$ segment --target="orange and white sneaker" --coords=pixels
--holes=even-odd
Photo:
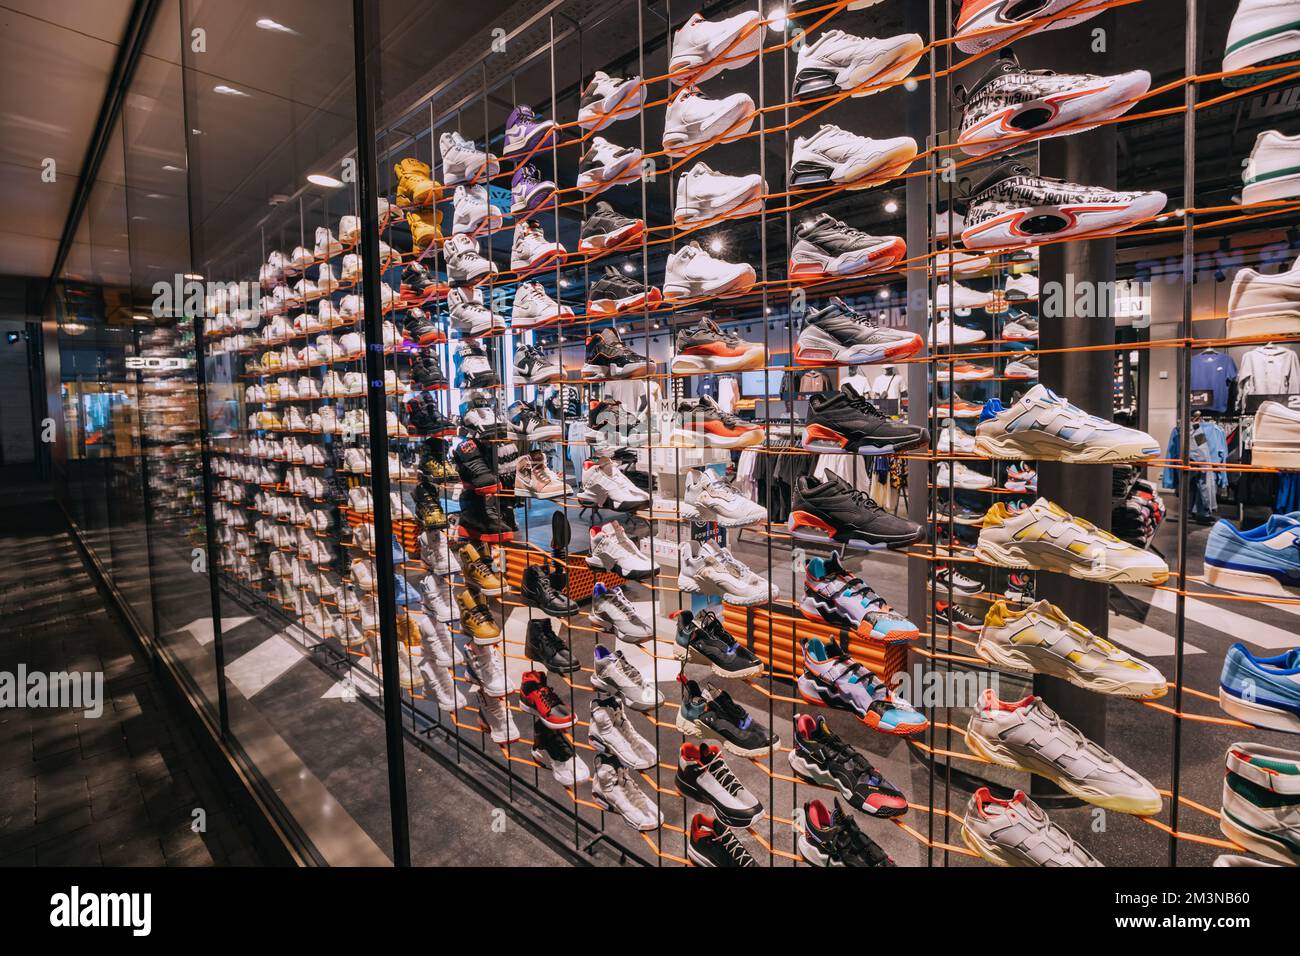
[[[1098,15],[1109,0],[1037,0],[1028,3],[1023,0],[963,0],[962,8],[957,20],[955,36],[958,48],[969,55],[1004,45],[1010,40],[1040,32],[1066,28]],[[1052,21],[1046,19],[1068,9],[1072,14]]]
[[[705,317],[697,325],[679,329],[676,335],[676,353],[671,366],[672,373],[677,375],[690,374],[731,372],[761,368],[764,363],[765,349],[761,343],[743,342],[735,332],[722,330],[710,319]]]
[[[762,444],[765,436],[761,426],[740,419],[723,409],[710,397],[702,396],[694,402],[687,400],[679,404],[677,411],[677,423],[673,438],[687,445],[731,449],[747,448]]]
[[[995,371],[992,367],[966,362],[959,361],[950,365],[946,363],[938,363],[936,367],[936,380],[941,382],[950,381],[971,381],[988,379],[994,377]]]

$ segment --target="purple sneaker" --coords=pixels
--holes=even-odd
[[[556,184],[548,180],[544,180],[536,167],[530,163],[517,168],[513,174],[511,190],[512,196],[511,213],[519,220],[529,218],[539,211],[552,205],[556,191]]]
[[[539,146],[553,134],[556,124],[554,120],[539,120],[529,106],[520,105],[515,107],[508,119],[506,128],[503,155],[508,156],[515,154],[529,152]]]

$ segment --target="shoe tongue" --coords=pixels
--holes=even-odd
[[[1027,176],[1032,175],[1032,171],[1020,162],[1014,161],[1006,161],[993,169],[980,183],[971,190],[969,196],[975,196],[995,186],[1005,180],[1018,176]]]
[[[852,817],[845,810],[838,797],[833,799],[833,805],[831,815],[831,822],[833,826],[839,826],[847,821],[851,821]]]
[[[1065,404],[1065,399],[1057,395],[1048,387],[1040,383],[1035,385],[1024,394],[1024,399],[1028,400],[1049,402],[1059,404]]]

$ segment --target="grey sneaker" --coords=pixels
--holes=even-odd
[[[629,825],[640,831],[652,831],[663,825],[663,817],[658,808],[637,785],[628,771],[617,759],[603,755],[597,758],[597,765],[592,781],[592,799],[601,809],[621,815]]]
[[[622,651],[612,652],[598,643],[593,652],[594,663],[591,683],[594,689],[606,694],[617,694],[625,705],[639,711],[649,710],[658,706],[664,699],[658,688],[625,657]]]
[[[614,756],[624,765],[633,769],[644,770],[653,767],[657,761],[657,753],[653,745],[638,732],[629,719],[618,696],[613,695],[606,697],[594,697],[590,707],[590,719],[588,728],[589,742],[596,752]]]
[[[1143,461],[1161,455],[1162,447],[1151,435],[1090,415],[1040,384],[1032,388],[1016,403],[979,423],[976,436],[977,453],[998,459],[1056,461],[1075,463],[1118,463]]]
[[[1119,812],[1149,817],[1162,809],[1162,797],[1151,783],[1102,748],[1086,738],[1072,725],[1062,720],[1039,697],[1030,696],[1016,702],[1002,702],[991,687],[984,692],[966,730],[965,739],[971,752],[1001,766],[1043,776],[1074,796],[1094,805]]]
[[[962,832],[963,841],[983,859],[995,865],[1013,867],[1101,867],[1101,863],[1059,826],[1051,822],[1043,810],[1022,791],[1017,790],[1010,800],[1001,800],[993,796],[987,787],[982,787],[973,794],[965,810]]]
[[[621,639],[639,643],[654,636],[654,628],[645,621],[632,603],[628,600],[621,587],[606,588],[604,584],[597,582],[593,588],[591,610],[589,617],[590,622],[602,631],[614,633]]]

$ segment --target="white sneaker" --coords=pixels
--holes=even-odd
[[[1274,130],[1259,133],[1243,175],[1245,185],[1242,195],[1242,203],[1249,204],[1300,197],[1300,136],[1286,136]],[[1298,19],[1297,31],[1300,36],[1300,19]],[[1296,16],[1300,18],[1299,8]]]
[[[593,671],[590,679],[593,689],[605,694],[617,696],[624,705],[638,711],[650,710],[663,702],[663,695],[651,681],[627,659],[621,650],[612,652],[598,643],[594,648]]]
[[[1023,274],[1007,280],[1005,287],[1005,294],[1007,299],[1013,301],[1019,301],[1039,298],[1039,281],[1036,275],[1030,274]]]
[[[494,313],[484,303],[481,290],[477,289],[454,288],[449,290],[447,300],[451,321],[454,328],[464,336],[471,338],[476,338],[505,331],[506,325],[504,319]]]
[[[1223,61],[1223,72],[1231,72],[1248,68],[1293,60],[1300,54],[1300,2],[1296,0],[1241,0],[1230,26]],[[1273,74],[1257,72],[1223,80],[1225,85],[1241,87],[1255,84]]]
[[[944,318],[931,325],[929,336],[927,341],[932,349],[936,346],[947,347],[951,339],[952,346],[961,346],[981,341],[986,338],[986,333],[980,330],[952,323],[950,319]]]
[[[741,495],[730,483],[708,470],[692,470],[688,472],[683,498],[686,505],[695,516],[695,520],[717,523],[723,527],[738,528],[760,523],[767,519],[767,511],[763,506]]]
[[[768,583],[739,561],[726,549],[719,549],[711,542],[703,542],[697,555],[690,540],[681,542],[679,552],[680,556],[678,586],[681,591],[719,597],[726,603],[742,606],[750,606],[767,603],[779,594],[779,587],[772,583],[770,593]]]
[[[1263,274],[1247,267],[1236,273],[1229,298],[1226,331],[1227,337],[1244,337],[1270,335],[1290,335],[1300,333],[1300,258],[1289,269],[1275,274]]]
[[[679,225],[702,222],[724,215],[735,217],[753,214],[762,211],[767,190],[764,180],[757,174],[734,176],[717,173],[701,161],[678,180],[674,213],[674,220]]]
[[[314,264],[314,258],[311,252],[305,246],[297,246],[294,250],[289,263],[292,271],[300,273]]]
[[[731,263],[713,257],[703,250],[697,241],[692,241],[670,255],[666,266],[663,293],[665,300],[681,300],[743,294],[751,289],[757,280],[754,268],[749,263]]]
[[[672,81],[679,85],[689,82],[700,83],[729,69],[737,69],[751,62],[757,55],[761,47],[763,31],[761,14],[756,11],[747,11],[723,20],[711,22],[696,13],[674,35],[669,69]]]
[[[339,289],[339,280],[334,274],[331,263],[325,262],[319,268],[316,283],[317,287],[322,294],[331,294]],[[324,300],[318,304],[317,313],[322,327],[330,327],[331,317],[336,317],[336,310],[332,301]]]
[[[446,268],[449,282],[456,284],[473,284],[498,271],[496,265],[480,253],[477,242],[465,234],[454,234],[445,241],[443,249],[446,261]]]
[[[989,256],[974,255],[964,251],[950,248],[938,252],[933,261],[933,273],[938,279],[940,284],[946,284],[950,269],[953,274],[965,277],[976,275],[992,268],[992,260]]]
[[[580,504],[619,511],[632,511],[649,503],[649,495],[630,481],[611,458],[602,458],[597,461],[588,460],[582,474],[582,488],[577,497]]]
[[[611,522],[603,526],[594,526],[591,530],[589,553],[586,558],[587,567],[609,571],[627,579],[639,579],[651,576],[654,570],[653,562],[637,546],[619,522]]]
[[[908,137],[898,137],[878,140],[854,134],[826,123],[811,137],[798,137],[794,145],[790,172],[792,185],[800,186],[830,183],[850,185],[850,188],[863,188],[885,182],[902,173],[917,155],[917,143]]]
[[[954,423],[950,423],[942,428],[936,442],[936,450],[942,453],[974,453],[976,447],[974,437],[961,429]]]
[[[314,256],[318,259],[329,259],[342,255],[344,250],[343,245],[330,231],[327,227],[317,227],[315,234]]]
[[[581,191],[590,195],[596,194],[613,185],[635,182],[641,178],[642,152],[639,148],[620,146],[596,135],[591,141],[589,148],[580,158],[577,185]]]
[[[355,253],[349,253],[343,257],[341,269],[341,280],[346,283],[356,283],[361,280],[362,272],[362,261],[361,256]]]
[[[667,105],[663,141],[664,151],[671,156],[684,156],[696,148],[716,141],[724,142],[743,137],[752,127],[756,113],[754,101],[747,93],[739,92],[715,100],[705,97],[692,83],[676,93]]]
[[[613,633],[620,639],[631,642],[639,643],[654,637],[654,628],[646,622],[633,604],[628,600],[621,587],[606,588],[603,583],[597,582],[593,588],[591,608],[587,619],[600,630]]]
[[[446,532],[440,529],[427,529],[420,534],[418,541],[421,558],[429,570],[436,575],[444,575],[460,572],[459,561],[451,554],[447,540]]]
[[[373,513],[373,498],[369,488],[359,486],[351,489],[348,494],[349,505],[352,510],[360,514],[368,514]]]
[[[991,292],[983,292],[975,290],[957,283],[949,283],[941,279],[937,286],[936,292],[935,309],[939,311],[947,311],[953,307],[964,310],[975,309],[983,309],[993,304],[994,297]]]
[[[467,706],[467,700],[457,687],[449,669],[427,659],[420,666],[428,686],[432,688],[439,707],[445,710],[458,710]]]
[[[504,744],[521,739],[521,735],[514,721],[506,700],[502,697],[493,697],[483,693],[478,693],[480,722],[484,729],[488,730],[494,743]]]
[[[607,698],[596,697],[592,700],[588,727],[589,743],[596,752],[615,756],[623,765],[636,770],[646,770],[654,767],[657,761],[657,754],[653,745],[636,730],[616,694]]]
[[[511,270],[523,274],[546,267],[555,265],[554,260],[558,258],[562,264],[567,255],[564,246],[558,242],[552,242],[547,240],[540,224],[535,219],[528,219],[517,222],[514,232],[511,255]]]
[[[892,81],[901,80],[911,73],[923,55],[925,44],[920,35],[908,34],[882,39],[856,37],[838,30],[828,30],[799,50],[793,92],[795,99],[809,99],[867,87],[863,91],[851,93],[854,98],[869,95]]]
[[[615,761],[603,759],[598,760],[592,780],[592,800],[603,809],[623,817],[628,825],[641,832],[656,831],[663,823],[663,816],[657,806],[638,786],[626,767]]]
[[[988,488],[994,486],[994,479],[987,475],[977,472],[960,462],[952,462],[950,470],[950,462],[941,462],[936,473],[935,485],[940,489],[951,487],[964,490],[976,490]]]
[[[644,101],[644,86],[640,76],[626,77],[611,76],[602,71],[597,71],[582,92],[580,99],[579,125],[585,130],[599,130],[615,120],[630,118],[636,115]]]
[[[460,646],[460,652],[470,680],[485,693],[494,698],[502,698],[517,688],[509,680],[505,667],[500,643],[480,644],[471,640]]]
[[[537,282],[524,282],[517,287],[512,309],[510,326],[513,331],[542,327],[573,318],[574,313],[571,307],[558,303],[548,295],[543,287]]]
[[[490,203],[487,190],[482,184],[468,187],[457,185],[453,198],[454,211],[452,229],[453,234],[465,233],[472,236],[485,231],[494,231],[502,229],[504,218],[499,209]]]
[[[494,177],[499,171],[499,163],[496,156],[478,148],[454,130],[440,135],[439,144],[443,167],[443,181],[445,185],[454,185],[477,179]]]

